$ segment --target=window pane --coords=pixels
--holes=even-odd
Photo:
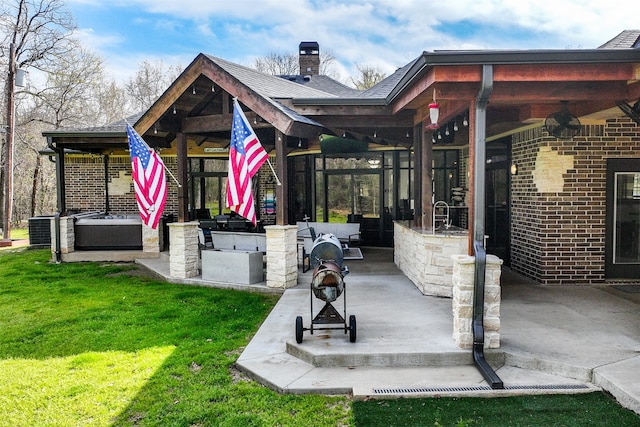
[[[613,260],[614,264],[640,264],[640,173],[626,173],[622,172],[616,174],[615,191],[615,202],[614,249]]]

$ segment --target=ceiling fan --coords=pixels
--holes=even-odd
[[[640,100],[637,100],[633,106],[623,101],[617,101],[616,104],[623,112],[635,122],[640,126]]]
[[[549,115],[545,121],[545,127],[550,134],[560,139],[569,139],[578,134],[581,128],[581,124],[578,118],[569,112],[567,108],[567,101],[562,101],[563,109]]]

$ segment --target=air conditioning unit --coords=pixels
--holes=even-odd
[[[40,246],[51,246],[51,219],[53,215],[48,216],[41,216],[37,217],[29,218],[28,222],[29,236],[29,241],[31,246],[37,245]]]

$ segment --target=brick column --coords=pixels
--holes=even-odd
[[[297,285],[298,270],[297,247],[297,231],[298,229],[296,225],[273,225],[265,227],[266,233],[266,257],[267,261],[266,282],[267,287],[287,289]]]
[[[453,337],[459,348],[473,348],[473,336],[472,325],[473,309],[475,257],[466,255],[455,255],[451,257],[453,261],[453,298],[452,302],[453,318]],[[493,255],[487,255],[485,277],[484,312],[484,348],[500,348],[500,312],[501,292],[500,281],[502,260]]]
[[[170,276],[177,278],[188,278],[198,276],[198,263],[199,259],[198,246],[198,234],[197,232],[198,222],[193,222],[179,223],[169,223],[170,253]]]

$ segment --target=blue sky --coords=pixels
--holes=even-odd
[[[129,78],[144,60],[155,61],[160,59],[168,65],[186,66],[201,52],[250,66],[256,58],[272,52],[295,53],[300,41],[318,41],[321,50],[329,50],[336,59],[334,68],[344,81],[357,74],[355,65],[375,66],[388,74],[419,56],[423,51],[481,49],[543,49],[596,48],[623,30],[640,28],[635,0],[599,1],[591,0],[480,0],[472,1],[452,0],[441,2],[432,0],[180,0],[67,0],[67,4],[75,18],[78,27],[77,34],[83,43],[105,59],[111,76],[120,82]]]

